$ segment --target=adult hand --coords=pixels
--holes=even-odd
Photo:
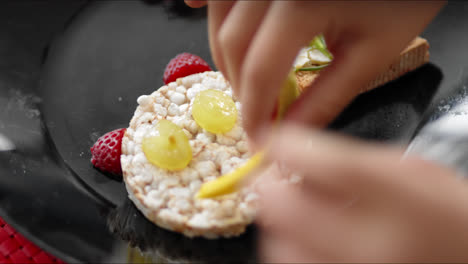
[[[270,159],[279,161],[305,175],[304,182],[299,186],[277,183],[262,187],[261,206],[259,215],[260,231],[260,249],[262,260],[267,263],[318,262],[421,262],[468,262],[468,252],[466,248],[468,241],[468,187],[466,181],[457,178],[454,171],[414,157],[403,159],[400,151],[319,132],[313,132],[298,128],[285,128],[275,140],[269,154]]]
[[[444,4],[443,1],[311,1],[208,1],[209,40],[214,62],[232,84],[235,93],[242,102],[243,124],[247,132],[257,144],[266,136],[262,131],[268,131],[280,88],[288,73],[299,50],[317,35],[323,33],[330,49],[334,55],[334,62],[291,108],[287,117],[289,119],[318,126],[326,126],[354,98],[365,84],[383,71],[399,54],[428,24]],[[186,0],[188,5],[198,7],[205,5],[206,1]]]

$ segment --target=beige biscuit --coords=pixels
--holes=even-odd
[[[379,75],[365,87],[362,90],[362,92],[368,91],[379,86],[396,79],[408,72],[416,69],[429,61],[429,45],[427,41],[421,37],[417,37],[401,52],[399,57],[390,65],[386,71]],[[296,76],[299,88],[302,91],[309,87],[318,76],[320,71],[299,71]],[[303,65],[307,67],[311,65]]]

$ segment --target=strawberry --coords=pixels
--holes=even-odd
[[[164,83],[167,84],[174,81],[178,78],[184,77],[192,74],[199,73],[207,71],[211,71],[210,66],[202,59],[199,56],[188,53],[182,53],[171,59],[166,67],[163,78]]]
[[[120,164],[121,149],[122,139],[124,134],[126,130],[125,128],[120,128],[107,133],[99,138],[94,145],[90,148],[92,155],[91,162],[96,168],[102,171],[118,176],[122,175],[121,162]]]

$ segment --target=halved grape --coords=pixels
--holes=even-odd
[[[167,120],[160,120],[155,126],[158,135],[149,137],[143,139],[142,146],[143,151],[147,159],[153,164],[161,168],[172,171],[184,169],[190,162],[192,158],[192,151],[187,137],[182,128]]]
[[[195,97],[192,108],[192,116],[199,126],[212,133],[224,133],[230,131],[235,125],[237,118],[237,109],[232,98],[220,90],[209,89],[202,91]]]

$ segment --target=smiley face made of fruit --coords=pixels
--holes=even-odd
[[[242,116],[239,111],[241,106],[232,95],[231,87],[220,72],[210,71],[209,67],[201,67],[205,63],[189,54],[182,54],[173,59],[168,65],[164,79],[170,82],[148,95],[138,96],[138,105],[130,122],[128,128],[109,133],[100,138],[92,148],[94,164],[96,168],[116,174],[121,170],[123,179],[129,198],[148,220],[163,228],[180,233],[190,237],[201,236],[206,238],[231,237],[241,235],[255,218],[258,199],[254,184],[240,188],[242,179],[261,163],[262,152],[253,155],[248,151],[246,134],[242,127]],[[278,104],[277,116],[280,116],[288,101],[293,101],[297,95],[295,76],[293,71],[285,84],[292,84],[292,90],[286,93],[282,91]],[[283,176],[290,180],[289,174]],[[194,64],[196,69],[190,69]],[[178,78],[171,78],[175,74]],[[203,72],[197,73],[201,68]]]
[[[147,159],[156,166],[169,170],[180,170],[186,167],[192,158],[192,154],[188,141],[181,128],[169,121],[163,121],[154,127],[158,132],[156,136],[145,138],[142,147]],[[236,121],[238,113],[233,100],[221,91],[215,90],[206,90],[199,93],[193,103],[192,116],[199,126],[212,133],[225,133],[232,129]],[[294,73],[298,71],[314,71],[319,70],[327,66],[333,56],[327,51],[323,37],[319,36],[312,41],[309,46],[302,50],[296,59],[295,66],[282,87],[278,101],[278,106],[275,119],[280,120],[290,104],[296,99],[299,93]],[[98,139],[91,149],[92,157],[91,161],[94,167],[106,173],[121,177],[122,172],[120,160],[122,138],[126,129],[122,128],[109,132]],[[236,185],[254,168],[261,162],[262,153],[257,153],[243,166],[203,186],[196,197],[207,198],[230,193],[236,190]],[[211,70],[210,66],[198,56],[187,53],[182,53],[173,58],[168,64],[164,73],[163,80],[166,85],[186,76]],[[315,66],[304,67],[307,61],[314,61]]]

